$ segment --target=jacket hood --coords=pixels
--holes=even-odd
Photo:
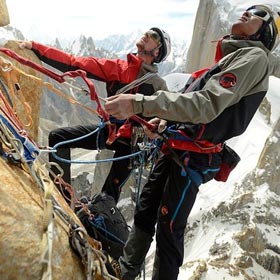
[[[270,71],[269,75],[272,75],[276,77],[280,78],[280,57],[278,57],[269,51],[260,41],[246,40],[242,40],[234,39],[229,35],[223,38],[220,42],[219,51],[221,56],[223,57],[241,48],[248,48],[257,47],[263,50],[267,55],[269,61],[270,67]]]
[[[222,55],[223,57],[237,50],[237,49],[251,47],[256,47],[260,48],[266,52],[267,53],[271,52],[270,51],[266,49],[262,43],[263,42],[258,41],[239,39],[232,38],[229,34],[228,36],[225,36],[221,42],[221,49]]]

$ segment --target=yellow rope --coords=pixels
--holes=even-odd
[[[27,73],[15,66],[13,64],[2,57],[0,57],[0,66],[2,66],[2,71],[7,72],[14,70],[19,73],[38,82],[41,85],[46,87],[67,100],[72,104],[74,104],[80,106],[86,110],[97,115],[99,115],[97,111],[79,102],[73,98],[70,97],[66,94],[60,90],[54,87],[51,83],[43,81],[42,79],[33,75]],[[81,91],[84,92],[85,90],[72,85],[66,82],[62,84],[64,84],[65,85]],[[9,91],[10,89],[12,93],[14,93],[13,89],[9,87]]]
[[[14,117],[15,117],[18,124],[22,127],[23,127],[23,125],[21,121],[17,116],[17,105],[15,101],[15,94],[14,89],[12,85],[11,78],[12,63],[10,62],[6,59],[0,56],[0,65],[2,72],[2,76],[6,78],[7,81],[9,81],[8,85],[7,83],[8,90],[11,96],[10,96],[13,103],[13,107]]]
[[[25,115],[25,116],[28,121],[26,124],[23,124],[24,127],[32,127],[33,125],[33,121],[31,115],[31,108],[30,106],[25,99],[19,83],[17,79],[16,74],[14,71],[11,71],[15,68],[12,68],[12,70],[7,72],[7,80],[9,81],[8,85],[9,91],[10,91],[12,95],[12,99],[14,106],[14,111],[17,112],[16,104],[15,99],[16,99],[15,96],[17,95],[23,107],[26,114]],[[13,86],[12,86],[13,84],[16,88],[16,92],[17,94],[15,94],[15,90]]]

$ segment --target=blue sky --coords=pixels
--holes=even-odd
[[[78,1],[68,0],[50,0],[42,2],[37,0],[27,0],[23,1],[13,0],[6,0],[7,5],[10,17],[10,24],[22,31],[24,36],[28,39],[33,40],[39,40],[45,43],[49,42],[57,37],[70,39],[81,34],[94,37],[92,39],[102,39],[109,35],[122,33],[126,34],[136,30],[144,31],[153,26],[161,27],[167,31],[172,37],[180,39],[190,40],[191,38],[196,12],[199,0],[143,0],[139,1],[127,0],[103,0],[99,1],[91,0],[82,0]]]

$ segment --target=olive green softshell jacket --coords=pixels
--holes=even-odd
[[[159,90],[153,96],[144,96],[140,94],[136,94],[133,104],[136,115],[140,113],[146,117],[157,117],[171,121],[180,122],[184,123],[189,122],[196,124],[201,123],[209,123],[225,110],[226,108],[239,102],[244,97],[260,92],[267,92],[269,84],[269,76],[272,75],[280,78],[280,58],[273,55],[258,41],[224,39],[221,44],[222,58],[218,63],[222,71],[212,76],[201,90],[190,92],[184,94]],[[227,73],[230,73],[236,76],[236,84],[229,88],[222,87],[220,83],[221,76]]]

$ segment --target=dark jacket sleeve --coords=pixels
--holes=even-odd
[[[36,42],[32,42],[32,48],[33,52],[37,55],[40,60],[53,67],[63,72],[72,71],[79,69],[86,71],[88,77],[94,79],[99,80],[104,82],[115,81],[119,81],[122,83],[129,83],[134,80],[135,80],[137,76],[142,63],[142,60],[138,57],[132,54],[127,54],[127,60],[115,59],[110,59],[90,57],[77,57],[70,54],[54,48],[46,46]]]

